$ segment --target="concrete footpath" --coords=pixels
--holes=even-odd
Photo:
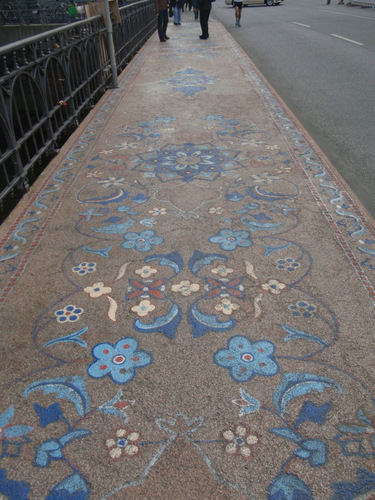
[[[108,92],[71,138],[0,230],[0,342],[1,364],[0,420],[0,499],[174,499],[367,500],[375,498],[375,313],[375,226],[316,145],[221,24],[210,20],[210,39],[201,41],[199,23],[192,20],[168,28],[169,41],[161,44],[155,34],[121,76],[119,88]]]

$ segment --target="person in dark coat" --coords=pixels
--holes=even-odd
[[[158,17],[158,33],[160,41],[163,42],[170,39],[166,34],[168,22],[168,0],[154,0],[155,11]]]
[[[200,15],[200,22],[202,33],[199,38],[204,40],[209,38],[208,26],[208,22],[210,14],[211,8],[211,0],[198,0],[197,3],[197,8],[199,9]]]

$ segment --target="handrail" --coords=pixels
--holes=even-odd
[[[77,21],[68,25],[46,31],[40,34],[31,36],[9,44],[0,47],[0,56],[12,51],[19,49],[26,45],[41,41],[47,37],[50,38],[66,31],[72,30],[72,28],[78,28],[87,24],[88,22],[98,20],[103,16],[97,15],[81,21]]]
[[[111,85],[111,63],[108,50],[105,24],[100,14],[0,47],[0,223],[12,207],[9,199],[19,199],[61,146],[103,94]],[[113,24],[113,34],[115,57],[113,70],[119,74],[156,29],[157,20],[154,11],[154,0],[140,0],[120,8],[121,24]]]

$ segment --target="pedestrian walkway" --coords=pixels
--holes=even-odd
[[[194,500],[203,499],[338,500],[369,499],[375,496],[375,443],[374,284],[375,254],[374,221],[369,218],[316,145],[221,24],[210,20],[210,39],[200,41],[200,24],[192,20],[168,28],[169,41],[161,44],[155,34],[121,75],[118,88],[108,92],[75,133],[1,228],[0,278],[1,382],[0,413],[0,499],[110,499]]]

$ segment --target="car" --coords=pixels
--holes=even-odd
[[[253,5],[257,5],[264,4],[268,6],[276,5],[280,4],[280,3],[285,0],[242,0],[243,6]],[[225,0],[225,4],[228,5],[233,5],[233,0]]]

